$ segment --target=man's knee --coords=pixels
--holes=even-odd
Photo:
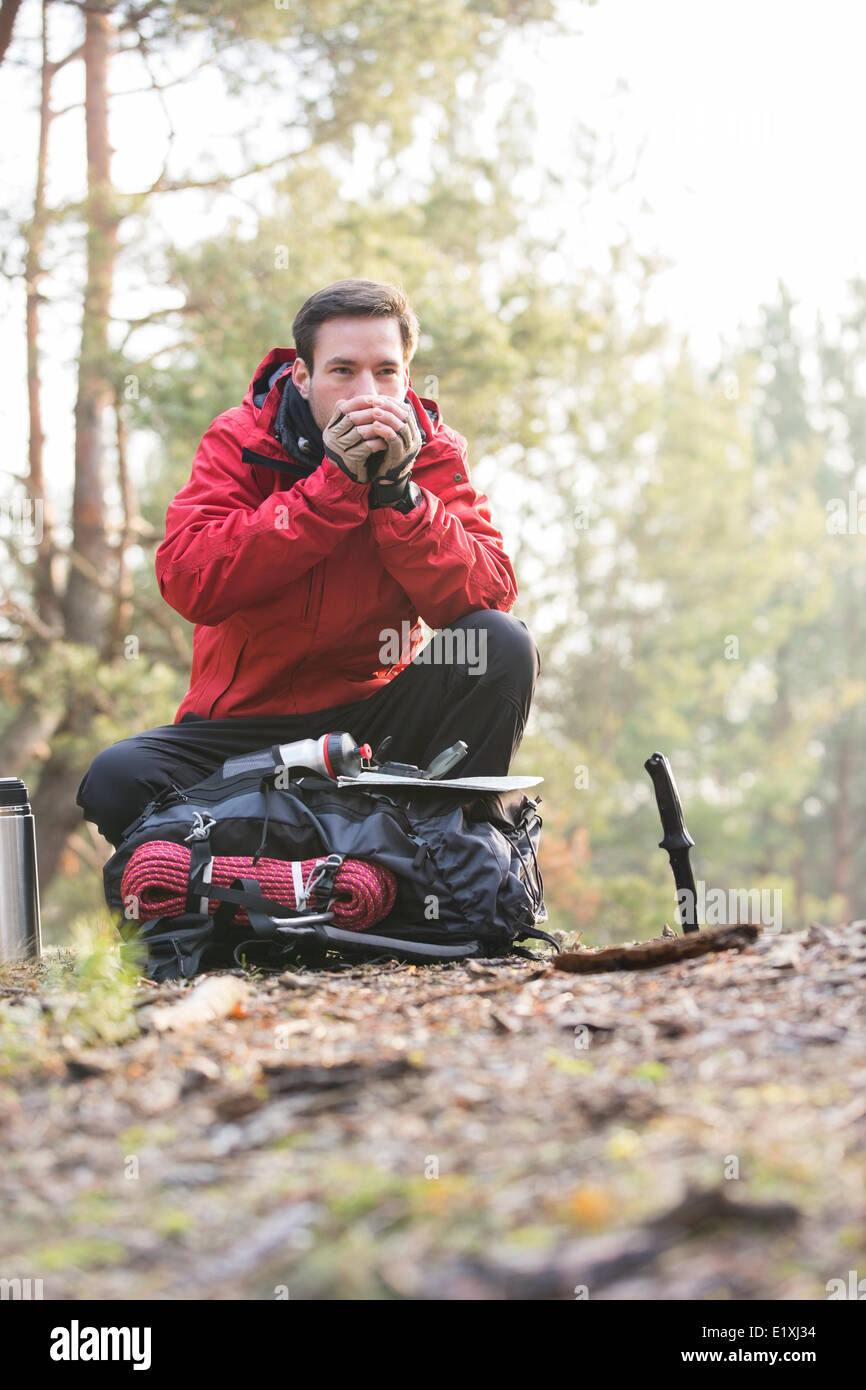
[[[145,750],[138,746],[135,738],[119,741],[97,754],[79,786],[76,802],[82,808],[85,819],[96,824],[101,833],[112,842],[116,843],[122,831],[152,797],[153,768]]]
[[[507,672],[516,680],[533,690],[541,669],[541,657],[538,647],[525,623],[511,614],[491,609],[478,609],[466,614],[451,626],[465,631],[467,652],[473,646],[475,661],[466,663],[470,669],[475,665],[475,674],[495,676]]]

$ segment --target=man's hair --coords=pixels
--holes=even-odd
[[[366,317],[392,317],[397,319],[403,344],[404,362],[410,361],[416,350],[419,333],[419,322],[403,290],[394,284],[356,278],[351,278],[335,282],[312,295],[300,309],[293,322],[293,334],[298,357],[304,360],[311,374],[313,370],[313,359],[318,327],[324,322],[333,318],[349,316]]]

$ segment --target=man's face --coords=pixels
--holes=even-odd
[[[295,359],[292,370],[293,379],[301,395],[308,399],[316,425],[322,430],[335,412],[337,400],[361,396],[378,395],[404,400],[408,387],[408,366],[404,363],[402,338],[397,320],[391,317],[348,317],[329,319],[318,327],[312,375],[303,359]]]

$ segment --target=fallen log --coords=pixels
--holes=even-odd
[[[756,940],[761,928],[755,924],[739,924],[705,928],[683,937],[666,938],[628,945],[596,949],[587,948],[554,956],[551,963],[555,969],[576,973],[601,973],[609,971],[651,969],[689,959],[713,952],[743,948]]]

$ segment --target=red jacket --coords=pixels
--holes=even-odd
[[[253,402],[254,387],[297,354],[294,349],[276,348],[261,363],[242,404],[218,416],[205,432],[194,459],[191,477],[168,507],[165,538],[155,556],[159,591],[174,609],[195,624],[190,687],[174,718],[177,723],[188,710],[211,718],[293,715],[370,697],[406,666],[425,638],[418,619],[439,630],[476,608],[511,610],[517,595],[515,576],[499,531],[492,525],[488,499],[470,484],[465,438],[441,422],[436,404],[407,392],[427,437],[412,470],[424,498],[409,514],[367,507],[367,487],[350,479],[327,458],[307,476],[288,457],[271,430],[286,378],[273,383],[260,409]],[[410,636],[394,665],[392,651],[382,655],[385,628]]]

